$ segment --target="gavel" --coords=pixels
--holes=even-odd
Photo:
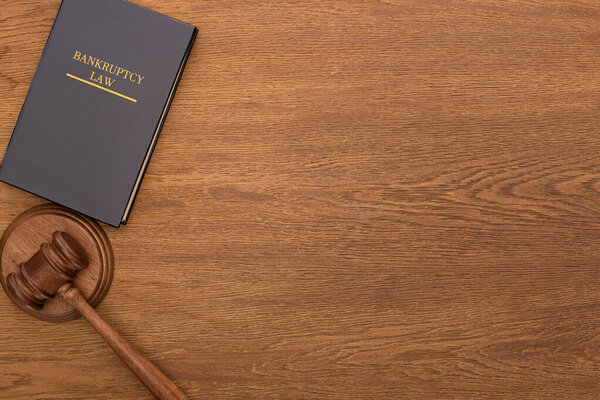
[[[103,319],[87,302],[77,288],[73,286],[73,281],[77,273],[87,267],[89,262],[88,256],[85,250],[72,236],[65,232],[57,231],[52,234],[52,240],[47,243],[43,243],[38,251],[28,260],[19,265],[18,272],[9,274],[7,278],[7,290],[26,308],[39,311],[43,306],[44,302],[58,295],[79,312],[114,350],[131,370],[157,399],[164,400],[188,400],[186,396],[175,384]]]

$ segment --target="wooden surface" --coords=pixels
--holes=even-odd
[[[112,289],[97,311],[179,385],[193,399],[395,398],[400,399],[596,399],[600,390],[600,136],[600,2],[591,0],[501,1],[394,0],[388,1],[183,1],[134,0],[139,4],[199,26],[199,35],[129,221],[123,229],[106,228],[115,250],[116,269]],[[0,399],[149,399],[146,390],[83,320],[56,325],[38,321],[22,313],[4,295],[0,296]],[[58,6],[59,1],[0,0],[0,148],[5,149]],[[44,201],[6,185],[0,185],[0,227],[6,227],[18,213]]]

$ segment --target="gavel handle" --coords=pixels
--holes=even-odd
[[[188,400],[185,394],[165,375],[151,362],[146,358],[102,318],[87,302],[83,297],[78,289],[67,283],[60,288],[58,292],[64,299],[69,304],[75,308],[95,329],[114,350],[131,370],[157,399],[164,400]]]

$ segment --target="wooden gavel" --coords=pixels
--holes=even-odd
[[[155,397],[161,400],[188,400],[186,396],[176,385],[104,320],[87,302],[76,287],[71,284],[78,271],[87,267],[89,262],[85,249],[68,233],[58,231],[53,233],[51,242],[42,244],[39,250],[28,260],[19,266],[19,272],[8,274],[7,279],[7,289],[26,308],[37,310],[42,308],[44,301],[52,298],[57,294],[78,311],[96,330]]]

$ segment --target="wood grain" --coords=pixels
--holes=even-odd
[[[600,2],[588,0],[534,0],[245,1],[134,0],[139,4],[199,26],[200,33],[127,226],[117,230],[106,227],[115,251],[116,269],[111,291],[97,310],[193,399],[297,398],[498,399],[596,399],[600,390],[600,166],[597,160],[600,150],[598,96],[600,88]],[[33,320],[0,295],[0,399],[148,399],[144,388],[82,320],[56,325]],[[5,149],[59,4],[58,0],[0,0],[0,148]],[[43,200],[1,184],[0,227],[6,227],[18,213]]]

